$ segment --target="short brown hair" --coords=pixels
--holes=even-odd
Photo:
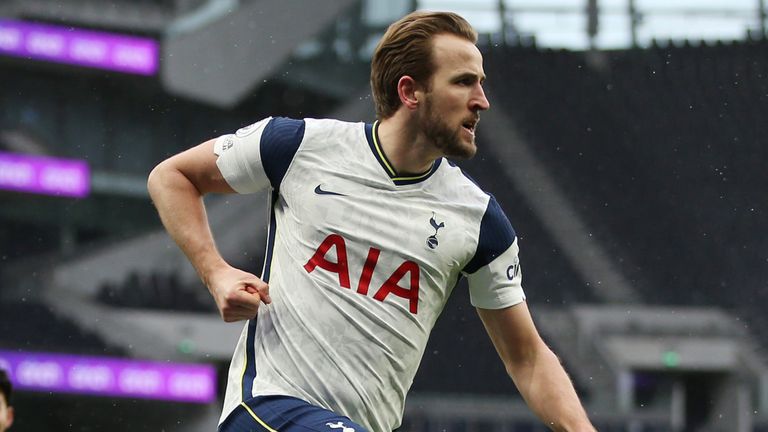
[[[371,64],[371,86],[377,117],[383,119],[391,117],[401,105],[397,89],[397,83],[402,76],[411,76],[417,83],[428,85],[434,69],[432,58],[432,39],[437,34],[452,34],[467,39],[473,43],[477,43],[477,33],[465,19],[455,13],[445,12],[425,12],[417,11],[407,15],[389,26],[374,52]]]

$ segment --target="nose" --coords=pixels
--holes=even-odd
[[[485,95],[484,90],[481,84],[477,82],[477,85],[470,102],[470,108],[474,111],[479,111],[488,110],[490,106],[490,103]]]

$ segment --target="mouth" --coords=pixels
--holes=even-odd
[[[472,135],[474,136],[475,134],[476,127],[479,120],[480,119],[473,119],[465,121],[462,125],[462,127],[466,130]]]

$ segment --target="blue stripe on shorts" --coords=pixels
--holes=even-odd
[[[219,432],[368,432],[368,430],[346,417],[329,410],[318,407],[300,399],[286,396],[258,396],[241,403],[227,418],[219,427]]]

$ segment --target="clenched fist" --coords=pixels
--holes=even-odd
[[[217,271],[208,278],[208,288],[213,296],[222,319],[226,322],[232,322],[252,319],[256,317],[259,306],[262,302],[266,304],[272,303],[269,294],[269,285],[253,274],[232,267],[228,267]]]

